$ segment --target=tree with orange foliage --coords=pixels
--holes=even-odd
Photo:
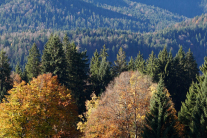
[[[74,101],[71,96],[70,91],[63,86],[58,83],[57,76],[52,76],[52,74],[44,74],[34,78],[28,85],[24,82],[15,85],[13,89],[9,91],[10,96],[9,94],[0,105],[0,137],[46,137],[76,137],[80,134],[76,129],[76,122],[78,118],[77,107]]]
[[[77,127],[84,132],[86,138],[100,137],[104,138],[119,137],[127,137],[125,138],[133,137],[137,138],[137,137],[141,136],[141,130],[143,126],[145,116],[145,112],[148,111],[148,108],[150,100],[151,94],[155,87],[152,86],[156,85],[152,83],[150,78],[141,74],[138,72],[124,72],[111,83],[106,90],[101,96],[100,98],[92,97],[92,100],[86,103],[87,109],[88,110],[86,113],[87,122],[84,123],[80,122]]]

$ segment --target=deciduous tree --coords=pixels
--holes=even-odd
[[[79,133],[76,129],[76,122],[78,118],[77,107],[71,95],[71,91],[62,86],[58,83],[57,76],[53,76],[50,72],[50,74],[44,74],[39,76],[31,81],[30,84],[26,84],[24,81],[20,84],[15,85],[13,89],[9,91],[9,95],[0,106],[0,137],[60,137],[58,136],[65,137],[77,137]]]

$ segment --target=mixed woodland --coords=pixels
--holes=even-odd
[[[80,138],[172,138],[207,138],[207,113],[206,109],[207,103],[207,26],[207,0],[157,1],[149,0],[30,0],[0,0],[0,7],[0,133],[0,137],[7,138]]]

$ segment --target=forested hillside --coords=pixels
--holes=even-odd
[[[116,30],[108,29],[98,29],[94,30],[90,29],[80,29],[68,31],[61,31],[45,30],[33,32],[30,31],[21,33],[14,33],[6,34],[1,36],[0,46],[6,51],[11,59],[11,64],[13,69],[18,61],[23,65],[25,64],[29,52],[28,51],[34,42],[36,43],[41,53],[48,38],[52,32],[59,35],[62,40],[65,33],[67,33],[71,42],[75,42],[81,52],[82,51],[87,50],[87,54],[90,60],[93,53],[96,49],[99,51],[104,44],[108,50],[109,56],[110,54],[109,60],[112,61],[116,58],[116,55],[120,47],[124,47],[123,48],[126,53],[127,58],[128,61],[131,56],[135,57],[139,51],[143,54],[145,59],[146,59],[153,49],[157,56],[159,52],[164,46],[167,46],[167,49],[171,51],[174,56],[178,50],[180,45],[182,45],[185,52],[190,48],[194,55],[199,66],[203,63],[203,60],[206,55],[206,47],[207,43],[206,39],[207,35],[206,22],[207,15],[203,15],[199,17],[196,17],[191,20],[177,24],[171,27],[157,32],[144,34],[127,31]]]
[[[158,30],[168,26],[171,24],[185,20],[187,18],[183,16],[179,16],[172,13],[166,10],[151,6],[148,6],[144,4],[133,2],[128,0],[119,2],[117,3],[125,3],[117,6],[111,5],[104,5],[100,6],[96,4],[85,1],[79,0],[58,0],[60,1],[52,0],[47,0],[43,1],[39,0],[31,0],[27,1],[21,0],[11,0],[6,3],[2,3],[0,7],[0,30],[1,34],[5,32],[14,32],[26,30],[38,30],[45,29],[66,30],[80,28],[87,28],[96,29],[100,27],[105,27],[113,29],[129,30],[139,32],[146,32]],[[115,4],[118,2],[114,0]]]

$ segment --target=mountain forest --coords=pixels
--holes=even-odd
[[[207,0],[181,0],[167,1],[161,0],[155,1],[149,0],[34,0],[0,0],[0,108],[0,138],[7,138],[207,138],[207,132],[207,55]]]

